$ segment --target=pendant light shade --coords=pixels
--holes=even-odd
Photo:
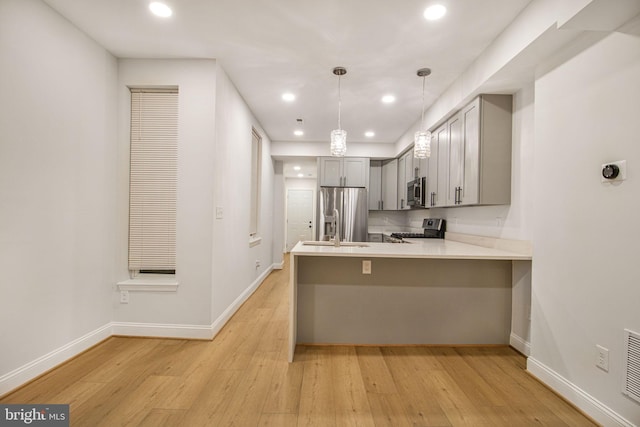
[[[414,147],[414,158],[422,159],[430,157],[431,151],[431,132],[422,130],[416,132],[414,138],[415,142]]]
[[[414,158],[423,159],[430,157],[431,151],[431,132],[425,129],[424,124],[425,96],[425,84],[426,76],[431,75],[431,70],[428,68],[422,68],[417,71],[417,75],[423,78],[422,97],[422,112],[420,130],[415,133],[414,138]]]
[[[331,132],[331,156],[341,157],[346,154],[346,141],[347,131],[340,129],[336,129]]]
[[[335,67],[333,70],[333,74],[338,76],[338,128],[331,132],[331,145],[330,147],[332,156],[341,157],[346,154],[346,140],[347,132],[341,128],[340,114],[341,112],[341,93],[340,80],[341,76],[346,74],[347,70],[343,67]]]

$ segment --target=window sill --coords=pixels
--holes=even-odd
[[[251,236],[249,239],[249,248],[254,247],[260,244],[262,240],[262,238],[257,236]]]
[[[140,274],[134,278],[116,283],[119,291],[135,291],[158,292],[176,292],[179,284],[175,276],[171,275],[167,276],[168,275],[148,274]]]

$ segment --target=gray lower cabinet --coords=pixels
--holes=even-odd
[[[369,233],[368,236],[368,241],[371,242],[383,242],[383,234],[381,233]]]

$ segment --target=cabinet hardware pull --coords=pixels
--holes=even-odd
[[[462,188],[461,186],[457,186],[455,192],[455,204],[461,204]]]

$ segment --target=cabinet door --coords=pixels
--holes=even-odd
[[[325,186],[334,187],[342,185],[342,159],[338,158],[328,157],[320,157],[319,162],[320,186]]]
[[[370,169],[369,190],[368,194],[369,202],[369,210],[382,210],[382,161],[370,161]]]
[[[414,165],[414,159],[413,154],[415,150],[411,149],[404,155],[405,161],[405,180],[407,183],[415,179],[415,167],[418,165]]]
[[[407,188],[407,184],[405,181],[405,160],[404,155],[398,159],[397,176],[397,210],[405,209],[406,203]]]
[[[464,153],[463,162],[464,166],[459,199],[459,204],[466,205],[475,204],[479,204],[480,168],[480,98],[478,98],[462,110],[461,113],[463,137],[463,147]]]
[[[427,193],[428,205],[433,207],[446,206],[447,202],[446,197],[447,192],[448,176],[448,129],[447,122],[434,131],[432,135],[431,148],[431,155],[428,162]]]
[[[415,159],[414,157],[414,170],[416,166],[418,169],[418,176],[421,177],[428,177],[428,166],[429,158],[421,159]]]
[[[427,177],[426,206],[435,206],[436,195],[437,191],[438,173],[438,136],[443,128],[442,126],[432,132],[431,146],[430,148],[431,152],[430,156],[427,160],[428,167],[426,177]]]
[[[449,166],[448,177],[447,198],[446,202],[448,206],[453,206],[459,204],[461,199],[460,194],[462,188],[464,176],[464,145],[462,127],[463,122],[462,118],[462,114],[458,113],[447,121],[449,144]]]
[[[382,210],[398,210],[398,197],[397,199],[398,189],[397,181],[398,175],[398,159],[394,159],[389,161],[383,162],[382,167],[382,186],[381,190],[382,198]]]
[[[369,158],[343,158],[344,163],[343,176],[344,176],[343,185],[350,187],[367,187],[369,171]]]

